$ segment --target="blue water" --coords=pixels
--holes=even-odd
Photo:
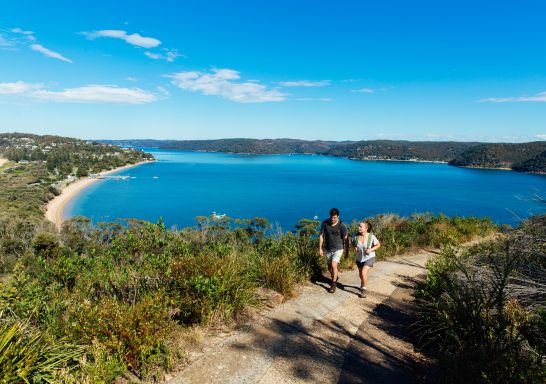
[[[258,156],[215,153],[199,153],[145,149],[153,154],[158,161],[129,169],[118,174],[135,177],[127,180],[103,180],[94,184],[69,203],[64,212],[65,217],[83,215],[91,218],[94,222],[115,220],[119,218],[136,218],[156,222],[161,216],[167,226],[180,228],[195,225],[195,216],[207,216],[214,212],[236,218],[264,217],[290,231],[300,218],[326,218],[331,207],[338,207],[345,222],[381,213],[393,213],[408,215],[417,212],[443,213],[450,216],[487,216],[499,223],[515,224],[519,218],[525,218],[531,214],[546,213],[546,204],[535,201],[534,194],[546,195],[546,176],[525,174],[507,171],[464,169],[441,164],[379,161],[353,161],[342,158],[306,155],[264,155]]]

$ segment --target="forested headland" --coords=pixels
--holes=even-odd
[[[388,160],[446,162],[451,165],[468,167],[510,169],[521,172],[540,173],[546,172],[546,142],[542,141],[513,144],[503,143],[451,142],[385,140],[353,141],[336,142],[332,141],[312,141],[289,139],[240,139],[198,140],[105,140],[101,142],[124,146],[141,147],[153,147],[164,149],[191,151],[220,152],[244,154],[316,154],[343,157],[358,160]]]
[[[75,177],[80,169],[93,173],[150,158],[146,153],[102,144],[52,136],[1,135],[2,155],[11,160],[0,167],[0,343],[0,378],[7,382],[112,383],[117,380],[158,382],[186,358],[181,341],[194,327],[236,323],[251,308],[261,308],[265,292],[277,292],[286,300],[293,295],[298,284],[316,279],[326,270],[325,261],[317,255],[319,221],[303,218],[292,228],[274,232],[266,218],[197,217],[194,227],[171,231],[160,221],[155,223],[133,220],[93,224],[88,218],[80,217],[65,222],[59,232],[43,216],[44,205],[58,192],[53,184]],[[404,218],[391,214],[371,217],[375,234],[383,244],[377,253],[379,260],[423,248],[442,248],[442,254],[430,264],[431,273],[420,288],[422,340],[438,347],[436,353],[447,382],[461,382],[457,368],[468,367],[465,380],[478,383],[519,382],[523,383],[544,382],[546,326],[544,279],[546,275],[545,216],[531,218],[517,228],[499,227],[486,218],[449,217],[423,213]],[[462,254],[456,251],[463,242],[492,235],[497,237]],[[353,268],[353,256],[343,259],[343,268]],[[350,233],[356,232],[356,223],[350,223]]]

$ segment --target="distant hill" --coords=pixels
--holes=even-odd
[[[504,143],[481,144],[472,147],[457,156],[449,162],[450,165],[472,167],[499,168],[508,168],[520,171],[539,172],[546,172],[544,160],[541,163],[540,157],[546,149],[546,142],[531,142],[518,144]],[[532,167],[533,171],[529,171]]]
[[[266,154],[285,154],[289,153],[314,154],[322,154],[327,152],[331,148],[336,145],[340,145],[340,142],[326,141],[309,141],[293,139],[255,139],[235,138],[233,139],[203,140],[186,140],[182,141],[164,140],[103,140],[99,142],[117,145],[139,147],[157,147],[163,149],[172,149],[188,151],[220,152],[233,153]]]
[[[360,160],[397,160],[436,161],[447,162],[451,165],[484,168],[510,168],[518,171],[540,173],[546,172],[545,160],[546,142],[534,142],[517,144],[464,142],[434,142],[424,141],[420,142],[385,140],[336,142],[332,141],[310,141],[291,139],[238,139],[200,140],[103,140],[98,142],[124,146],[139,147],[156,147],[162,149],[174,149],[179,150],[255,154],[279,154],[294,153],[319,154],[343,157]]]
[[[341,142],[329,141],[310,141],[291,139],[249,139],[238,138],[234,139],[204,140],[188,140],[182,141],[164,140],[104,140],[100,142],[123,146],[144,147],[155,147],[163,149],[171,149],[193,151],[262,154],[283,154],[290,153],[321,154],[358,159],[394,160],[448,161],[467,149],[480,143],[452,142],[420,142],[381,140],[356,142],[352,141]]]
[[[514,165],[513,169],[520,172],[541,173],[546,173],[546,150],[540,154],[536,156],[524,161]]]
[[[364,141],[331,147],[327,154],[335,156],[342,156],[354,159],[361,159],[365,160],[374,159],[397,160],[436,161],[441,161],[445,162],[449,161],[472,146],[478,145],[480,143],[464,142],[418,142],[404,141],[379,140],[375,141]]]

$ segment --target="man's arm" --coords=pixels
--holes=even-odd
[[[345,257],[348,257],[349,255],[349,235],[347,227],[343,224],[342,225],[341,231],[342,229],[343,243],[344,253]]]
[[[320,256],[323,256],[323,236],[322,231],[319,236],[319,252]]]

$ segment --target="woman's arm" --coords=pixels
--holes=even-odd
[[[380,248],[381,245],[379,241],[377,241],[377,243],[369,249],[369,252],[373,252]]]

